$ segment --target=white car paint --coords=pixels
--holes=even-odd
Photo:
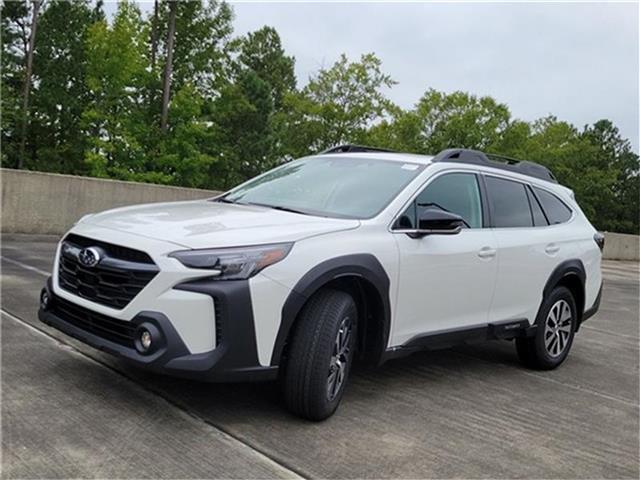
[[[593,305],[601,283],[599,250],[592,238],[595,232],[566,187],[527,176],[485,166],[431,162],[431,157],[400,154],[356,153],[349,155],[426,164],[426,168],[412,181],[374,218],[359,220],[308,216],[256,206],[229,205],[208,200],[144,205],[117,209],[85,217],[71,229],[72,233],[143,251],[149,254],[161,272],[121,311],[76,296],[60,288],[57,279],[58,260],[54,265],[53,286],[55,294],[89,309],[122,320],[129,320],[142,310],[159,311],[167,315],[191,353],[203,353],[215,349],[215,318],[212,298],[202,294],[172,290],[179,282],[211,276],[211,272],[186,267],[168,255],[177,250],[256,245],[283,242],[295,242],[287,257],[263,270],[249,280],[259,362],[263,366],[269,365],[281,320],[282,307],[299,280],[319,263],[344,255],[366,253],[377,257],[390,281],[391,329],[387,347],[399,347],[413,337],[443,330],[482,325],[495,321],[526,319],[533,324],[541,300],[542,290],[553,269],[566,259],[581,259],[587,271],[585,310]],[[452,171],[491,174],[544,188],[559,196],[574,212],[572,219],[564,224],[545,227],[500,229],[495,228],[465,229],[459,235],[412,238],[391,228],[394,220],[417,193],[437,175]]]

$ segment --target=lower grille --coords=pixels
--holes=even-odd
[[[61,288],[80,297],[117,309],[122,309],[153,279],[158,272],[158,268],[146,253],[97,241],[75,235],[69,235],[63,243],[59,261],[58,280]],[[103,257],[97,264],[92,266],[86,266],[81,263],[78,255],[86,245],[91,245],[92,241]]]
[[[220,345],[222,338],[222,331],[221,326],[223,311],[222,307],[222,303],[219,297],[213,297],[214,306],[215,322],[215,338],[216,346]]]
[[[66,322],[76,327],[100,337],[129,348],[135,348],[134,341],[135,326],[129,322],[120,320],[101,314],[92,311],[80,306],[67,301],[57,296],[52,308],[52,312]]]

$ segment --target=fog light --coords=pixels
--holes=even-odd
[[[41,309],[46,310],[50,307],[51,302],[51,298],[47,290],[43,289],[41,293],[40,300]]]
[[[134,334],[134,344],[137,351],[141,354],[148,355],[152,354],[162,348],[165,344],[163,336],[158,328],[150,322],[145,322],[138,326]]]
[[[152,337],[149,331],[147,330],[143,330],[140,336],[140,343],[144,350],[148,350],[151,346],[152,342]]]

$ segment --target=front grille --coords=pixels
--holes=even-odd
[[[150,256],[144,252],[130,248],[112,244],[74,234],[68,234],[64,241],[80,248],[93,247],[99,247],[106,251],[110,257],[133,262],[146,264],[155,265]]]
[[[59,261],[58,281],[61,288],[80,297],[117,309],[122,309],[153,279],[158,272],[158,268],[149,256],[144,252],[76,235],[69,235],[64,239]],[[86,266],[81,264],[78,258],[77,251],[87,247],[98,247],[104,257],[96,266]]]
[[[52,307],[52,312],[64,321],[92,334],[130,348],[135,348],[134,341],[135,326],[129,322],[116,319],[92,311],[80,306],[67,301],[57,296]]]

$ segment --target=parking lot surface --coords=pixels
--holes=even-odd
[[[323,423],[310,423],[292,416],[282,407],[277,384],[206,384],[169,378],[137,370],[60,333],[37,321],[38,295],[51,267],[56,238],[50,236],[2,236],[2,478],[289,478],[300,477],[345,478],[639,478],[639,272],[637,263],[604,262],[605,293],[600,312],[580,329],[567,362],[554,372],[538,372],[521,368],[511,342],[497,342],[419,354],[390,362],[377,369],[356,368],[338,413]]]

